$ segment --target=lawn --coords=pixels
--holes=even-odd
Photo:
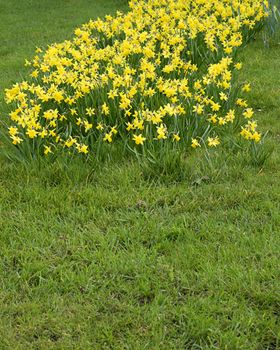
[[[261,36],[242,52],[244,68],[239,81],[250,81],[252,85],[249,101],[256,111],[261,131],[270,130],[266,142],[275,146],[273,154],[261,168],[234,156],[228,157],[221,150],[213,153],[211,162],[199,161],[197,155],[190,156],[189,165],[183,178],[178,179],[171,174],[155,177],[150,169],[141,168],[135,160],[116,158],[97,169],[79,159],[40,166],[32,164],[28,166],[0,158],[0,255],[0,349],[177,349],[222,349],[269,350],[280,349],[280,162],[279,149],[280,131],[279,45],[277,40],[272,41],[269,47],[264,47]],[[0,85],[1,91],[26,73],[24,59],[32,56],[36,46],[43,46],[70,37],[75,27],[92,18],[126,9],[125,1],[117,0],[41,0],[8,0],[0,4]],[[0,111],[3,118],[6,110],[1,93]]]

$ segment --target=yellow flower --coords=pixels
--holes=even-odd
[[[236,63],[235,66],[236,69],[238,70],[242,69],[242,63]]]
[[[167,130],[166,127],[162,124],[158,127],[157,128],[157,139],[166,139],[167,137],[166,132],[167,134]]]
[[[247,119],[249,119],[253,117],[254,113],[252,108],[248,108],[243,112],[243,116]]]
[[[18,128],[16,127],[11,127],[13,126],[9,127],[9,134],[12,136],[14,136],[18,134]]]
[[[196,114],[201,115],[203,113],[203,109],[204,110],[202,105],[196,105],[198,106],[193,106],[193,112],[198,113]]]
[[[12,135],[11,137],[12,139],[12,143],[15,145],[19,144],[24,140],[20,138],[20,137]]]
[[[112,126],[110,132],[116,135],[118,131],[117,130],[115,125],[113,128]]]
[[[44,145],[44,154],[47,155],[50,153],[54,153],[51,151],[51,147],[49,146]]]
[[[54,110],[50,109],[48,110],[43,113],[43,117],[48,120],[57,119],[58,117],[58,110],[56,109]]]
[[[38,70],[34,70],[30,75],[31,75],[31,77],[37,78],[39,74],[39,71]]]
[[[118,95],[117,91],[113,90],[110,90],[107,94],[109,99],[113,99],[118,96]]]
[[[95,113],[94,108],[86,108],[86,115],[91,116],[93,116]]]
[[[108,142],[111,143],[112,141],[112,133],[110,132],[111,133],[106,133],[104,137],[103,136],[103,140]]]
[[[32,139],[36,137],[38,133],[35,129],[28,129],[26,133],[28,137]]]
[[[39,135],[41,138],[45,138],[48,134],[48,133],[46,129],[43,129],[39,134]]]
[[[255,142],[259,142],[261,139],[261,134],[257,132],[254,132],[251,137],[251,139],[255,141]]]
[[[80,126],[83,122],[81,118],[77,118],[76,125]]]
[[[251,88],[251,87],[250,83],[246,84],[245,84],[242,89],[243,92],[250,92]]]
[[[228,123],[229,122],[233,123],[233,122],[235,118],[235,111],[234,109],[230,109],[228,113],[226,114],[225,119]]]
[[[240,98],[239,97],[236,101],[236,105],[240,106],[241,107],[245,107],[246,109],[247,105],[247,102],[244,100]]]
[[[104,125],[103,127],[102,123],[98,123],[96,127],[97,130],[101,130],[101,132],[104,128]]]
[[[110,143],[119,131],[128,140],[132,129],[133,141],[138,145],[144,144],[145,127],[151,132],[156,129],[154,138],[149,138],[149,142],[165,139],[172,143],[180,141],[180,135],[191,141],[191,147],[196,148],[202,146],[202,131],[208,127],[223,128],[223,132],[231,132],[235,128],[226,128],[222,126],[234,122],[243,126],[244,119],[248,119],[241,132],[244,138],[258,142],[261,136],[257,131],[254,122],[250,123],[254,114],[246,100],[236,97],[233,87],[235,83],[235,71],[242,68],[242,63],[233,61],[238,48],[243,44],[244,32],[257,30],[268,15],[268,0],[138,0],[130,0],[130,11],[124,14],[119,12],[114,16],[107,16],[103,19],[92,20],[75,30],[74,38],[61,43],[50,45],[44,52],[39,48],[31,61],[25,63],[32,66],[31,81],[14,84],[10,89],[5,90],[6,102],[17,106],[8,114],[14,125],[7,130],[14,145],[22,142],[18,135],[25,134],[32,139],[39,135],[42,139],[50,137],[58,146],[66,148],[74,146],[78,153],[88,153],[87,146],[77,142],[84,139],[85,133],[99,134],[100,130],[102,139]],[[203,68],[193,63],[192,57],[200,56],[200,47],[188,43],[195,43],[202,38],[201,51],[204,57]],[[221,141],[216,137],[208,138],[209,147],[216,147]],[[243,93],[250,91],[250,84],[245,84],[242,89]],[[235,117],[241,108],[243,114],[240,119]],[[201,130],[201,134],[193,134],[193,125],[196,130]],[[104,37],[110,44],[104,46]],[[96,142],[99,137],[92,137]]]
[[[217,123],[217,115],[215,114],[213,115],[211,115],[208,119],[208,121],[212,122],[213,124]]]
[[[218,120],[219,125],[221,125],[221,126],[226,124],[227,122],[225,118],[219,117]]]
[[[105,102],[102,106],[102,111],[104,115],[109,115],[110,111],[108,106]]]
[[[199,142],[196,138],[192,138],[191,147],[195,149],[195,148],[200,147],[201,147],[200,143]]]
[[[71,137],[66,141],[65,141],[64,145],[68,148],[69,148],[75,144],[76,142],[76,140]]]
[[[77,145],[77,149],[79,153],[82,153],[87,154],[88,152],[88,146],[84,144],[79,144],[81,145]]]
[[[221,106],[217,103],[212,102],[211,108],[213,112],[214,111],[215,112],[220,110]]]
[[[27,67],[31,66],[31,62],[26,59],[25,60],[25,66]]]
[[[70,112],[72,116],[77,115],[78,114],[76,109],[72,108],[74,109],[70,109]]]
[[[141,144],[142,146],[143,144],[146,139],[146,138],[141,135],[143,134],[135,135],[134,133],[133,138],[133,139],[137,145]]]
[[[56,135],[56,130],[54,129],[50,130],[49,131],[49,135],[53,137],[57,136]]]
[[[60,102],[64,99],[62,92],[58,91],[55,91],[52,96],[55,101]]]
[[[93,124],[92,124],[87,121],[84,122],[85,132],[88,132],[93,126]]]
[[[125,123],[127,124],[126,130],[129,131],[135,129],[134,124],[133,124],[129,122]]]
[[[176,142],[180,141],[181,137],[177,134],[174,134],[173,137],[173,141],[177,141]]]
[[[208,136],[207,142],[208,140],[208,146],[211,147],[215,147],[219,145],[220,143],[219,139],[217,136],[213,138],[209,137]]]
[[[228,99],[227,95],[223,92],[221,92],[219,93],[220,99],[220,100],[225,101],[229,100]]]

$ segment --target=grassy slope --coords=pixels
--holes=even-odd
[[[35,168],[25,170],[23,166],[1,160],[0,175],[0,257],[0,340],[0,349],[224,349],[280,349],[279,334],[280,284],[279,257],[280,202],[279,145],[263,170],[233,162],[219,164],[221,171],[211,171],[205,167],[187,181],[176,184],[145,181],[137,164],[126,162],[106,166],[100,171],[92,172],[90,166],[76,161],[67,168],[55,164],[40,171]],[[32,54],[34,47],[69,37],[73,28],[90,17],[112,12],[122,2],[105,0],[53,1],[10,0],[0,5],[0,84],[2,89],[18,77],[24,58]],[[279,49],[276,44],[267,51],[258,40],[244,52],[245,70],[241,79],[252,81],[254,90],[250,95],[251,103],[259,110],[258,115],[262,129],[271,129],[270,141],[279,144],[280,118],[279,95]],[[190,186],[194,177],[208,175],[211,180],[196,186]]]

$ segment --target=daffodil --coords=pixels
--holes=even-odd
[[[73,38],[57,44],[50,45],[44,50],[38,48],[34,57],[25,64],[30,67],[30,78],[5,90],[5,101],[12,106],[9,115],[11,122],[8,131],[11,142],[19,147],[28,139],[38,138],[47,153],[53,152],[59,148],[75,151],[86,154],[99,143],[100,138],[109,143],[121,138],[127,142],[131,137],[136,144],[149,148],[151,143],[160,140],[160,144],[179,141],[183,138],[191,141],[191,148],[198,148],[204,143],[215,148],[221,141],[216,137],[205,139],[206,134],[222,128],[220,135],[236,132],[228,124],[234,122],[243,138],[259,143],[261,136],[253,119],[254,113],[248,102],[237,94],[235,87],[237,71],[242,68],[242,63],[235,61],[236,54],[245,41],[248,31],[254,35],[263,24],[269,13],[269,0],[198,0],[131,0],[129,12],[90,21],[75,30]],[[250,91],[250,84],[246,83],[242,88],[241,94]]]
[[[174,134],[173,137],[173,141],[177,141],[176,142],[180,141],[181,137],[177,134]]]
[[[219,139],[217,136],[213,138],[212,137],[208,137],[207,142],[208,142],[208,146],[211,147],[217,147],[220,143]]]
[[[197,139],[193,138],[192,137],[191,146],[191,147],[195,149],[195,148],[200,147],[201,147],[201,145]]]
[[[133,140],[135,141],[136,145],[143,145],[145,140],[147,139],[141,135],[143,134],[138,134],[140,135],[133,135]]]
[[[108,142],[111,143],[112,141],[112,133],[110,132],[111,133],[106,133],[104,137],[103,136],[103,140]]]
[[[48,146],[44,145],[44,154],[47,155],[50,153],[53,153],[50,146]]]

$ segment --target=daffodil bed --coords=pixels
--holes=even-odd
[[[10,113],[9,133],[12,143],[20,150],[30,144],[33,153],[47,155],[63,149],[69,152],[97,155],[103,144],[119,140],[130,149],[140,153],[152,147],[163,148],[165,143],[184,148],[214,147],[236,137],[259,143],[262,134],[258,132],[253,109],[248,105],[244,94],[251,89],[248,82],[240,86],[237,79],[237,73],[242,67],[242,63],[238,62],[237,52],[260,29],[269,13],[268,1],[250,0],[158,0],[134,1],[130,3],[130,11],[125,14],[119,12],[114,16],[106,16],[104,20],[91,21],[76,29],[74,39],[51,45],[45,50],[38,48],[35,58],[25,63],[31,67],[30,78],[6,90],[6,101],[13,106]]]

